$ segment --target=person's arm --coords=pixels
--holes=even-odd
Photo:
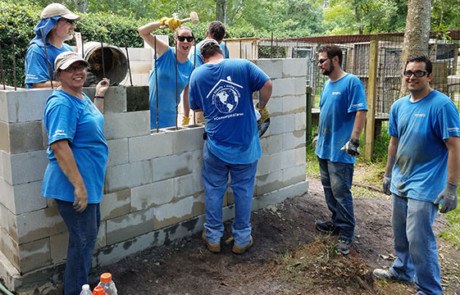
[[[104,113],[104,104],[105,94],[108,89],[110,84],[110,80],[107,78],[103,78],[96,86],[95,96],[94,99],[94,103],[101,113]]]
[[[396,160],[396,156],[399,142],[398,138],[391,136],[388,148],[387,162],[383,181],[383,190],[385,194],[390,195],[391,195],[390,187],[391,183],[392,174],[392,170]]]
[[[259,91],[259,100],[258,107],[261,109],[265,108],[265,107],[269,100],[271,96],[272,92],[272,82],[269,78],[269,80],[267,80],[263,86]]]
[[[51,81],[49,81],[37,83],[32,84],[32,88],[52,88],[50,87],[56,88],[60,86],[62,84],[58,81],[55,81],[53,80],[51,85]]]
[[[79,171],[72,151],[69,145],[68,140],[60,140],[50,144],[50,147],[53,151],[59,166],[65,175],[74,187],[74,194],[75,198],[74,203],[74,207],[77,212],[83,212],[87,206],[87,193],[85,185],[82,177]]]
[[[183,107],[184,117],[189,117],[190,112],[189,97],[189,85],[187,84],[183,91]]]
[[[448,173],[448,177],[447,181],[451,184],[457,186],[459,182],[460,178],[460,137],[451,137],[446,141],[446,145],[448,150],[448,165],[447,169]]]
[[[140,36],[150,47],[156,51],[157,56],[161,56],[169,47],[169,45],[156,36],[150,33],[160,28],[161,24],[160,21],[155,21],[150,23],[149,23],[142,26],[138,28],[138,32]]]
[[[365,110],[360,110],[356,112],[356,114],[353,129],[351,134],[350,139],[359,141],[360,136],[364,128],[365,124],[367,111]]]

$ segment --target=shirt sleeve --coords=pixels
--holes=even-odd
[[[46,128],[48,132],[48,145],[60,140],[67,139],[72,142],[75,135],[77,120],[77,113],[74,108],[70,105],[64,103],[57,98],[55,102],[51,98],[45,109],[45,117],[44,119]]]
[[[269,79],[269,76],[253,63],[248,61],[249,69],[249,75],[252,87],[252,92],[260,90]]]
[[[450,101],[440,108],[438,115],[436,117],[439,123],[442,139],[446,140],[450,137],[460,137],[460,122],[459,113],[456,107],[452,101]]]
[[[368,110],[367,105],[365,92],[363,84],[359,78],[354,76],[351,80],[350,87],[350,95],[348,96],[350,100],[349,103],[348,113],[354,112],[362,110]]]
[[[26,54],[25,67],[25,82],[29,88],[33,86],[31,85],[37,83],[45,82],[50,80],[50,76],[48,66],[44,52],[42,48],[35,44],[34,44],[29,47]]]

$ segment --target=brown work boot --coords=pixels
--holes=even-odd
[[[217,243],[215,244],[209,242],[206,236],[206,229],[204,229],[202,233],[202,239],[204,242],[208,250],[213,253],[219,253],[221,252],[221,248],[220,243],[218,245]]]
[[[235,243],[232,248],[232,252],[235,254],[242,254],[246,252],[247,250],[253,246],[253,240],[252,235],[250,241],[247,245],[243,246],[237,246]]]

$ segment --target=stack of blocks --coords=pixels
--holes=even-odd
[[[148,110],[130,112],[127,104],[139,93],[146,93],[145,88],[119,86],[110,88],[106,95],[105,106],[105,133],[109,148],[109,157],[101,209],[102,220],[92,266],[109,264],[149,247],[161,245],[200,232],[204,221],[204,191],[201,179],[203,126],[193,126],[186,128],[153,130],[149,129],[150,115]],[[62,272],[66,254],[68,233],[52,199],[48,200],[40,196],[43,174],[48,161],[46,156],[47,137],[42,124],[44,105],[52,90],[8,90],[0,90],[0,278],[10,290],[21,290],[42,282]],[[306,102],[305,95],[306,61],[302,59],[278,59],[274,60],[258,60],[254,62],[273,79],[273,94],[268,106],[271,116],[271,127],[261,139],[263,154],[258,166],[253,206],[255,210],[280,202],[287,198],[301,195],[307,192],[308,186],[305,175],[305,162]],[[224,198],[224,220],[232,219],[234,211],[232,191],[228,190]],[[85,89],[90,96],[95,89]]]

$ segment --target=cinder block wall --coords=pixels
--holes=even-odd
[[[129,102],[139,100],[138,93],[146,93],[145,88],[118,86],[109,89],[105,103],[105,130],[110,152],[101,207],[102,219],[93,265],[107,265],[139,251],[188,236],[201,230],[204,220],[204,189],[201,181],[202,141],[203,126],[198,126],[174,130],[162,130],[158,133],[149,129],[149,110],[128,112]],[[47,137],[42,125],[43,109],[51,90],[22,90],[0,90],[0,277],[10,290],[21,290],[60,274],[65,261],[68,235],[64,224],[52,200],[47,200],[40,195],[43,174],[47,164],[46,147]],[[273,80],[273,95],[268,105],[271,116],[271,126],[261,140],[263,152],[258,168],[253,210],[258,209],[307,192],[308,186],[305,175],[305,154],[306,108],[305,89],[306,61],[302,59],[275,59],[255,61]],[[233,217],[233,194],[228,190],[224,200],[224,216],[226,220]],[[95,89],[86,89],[90,95]]]

